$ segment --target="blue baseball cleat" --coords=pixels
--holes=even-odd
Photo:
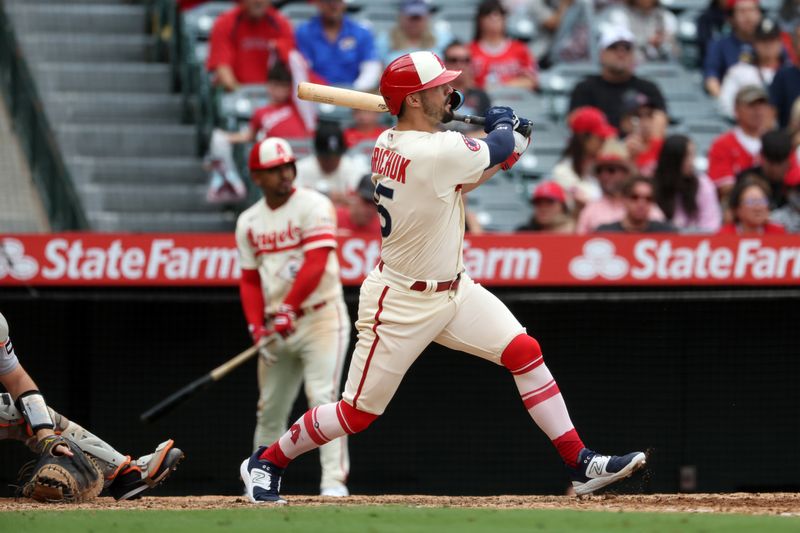
[[[287,502],[279,495],[281,479],[284,470],[266,460],[258,459],[267,447],[259,447],[251,457],[243,461],[240,467],[240,475],[245,485],[247,497],[254,503],[263,503],[286,504]]]
[[[576,468],[567,467],[576,495],[586,495],[624,478],[629,477],[646,464],[646,455],[642,452],[634,452],[621,456],[612,456],[602,455],[584,447],[579,454]]]

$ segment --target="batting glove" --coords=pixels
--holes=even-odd
[[[275,332],[281,335],[281,337],[286,338],[292,335],[295,331],[296,312],[292,306],[283,303],[273,317],[272,325]]]
[[[502,124],[507,124],[511,129],[515,129],[519,124],[519,120],[514,113],[512,108],[505,106],[493,106],[488,109],[486,113],[484,125],[484,130],[487,134],[496,129]]]
[[[513,133],[515,141],[515,147],[511,154],[501,165],[502,170],[507,170],[511,169],[528,147],[530,143],[530,138],[525,136],[515,130]]]
[[[249,326],[251,336],[255,345],[259,345],[259,355],[267,366],[273,366],[278,360],[278,356],[267,348],[271,340],[270,338],[274,333],[274,331],[269,330],[262,325],[257,326],[253,325]]]

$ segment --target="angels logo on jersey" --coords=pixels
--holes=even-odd
[[[462,137],[467,147],[472,151],[476,152],[480,150],[480,145],[475,139],[465,136],[462,133]]]

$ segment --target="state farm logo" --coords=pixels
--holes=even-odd
[[[587,241],[583,246],[583,255],[572,259],[569,265],[569,271],[576,278],[582,280],[591,280],[598,276],[611,280],[619,280],[627,274],[629,267],[628,261],[622,257],[616,255],[616,250],[613,243],[605,239],[598,238]]]
[[[39,269],[39,263],[32,257],[25,255],[25,249],[23,243],[17,239],[9,238],[5,238],[0,241],[0,279],[10,276],[12,278],[23,281],[29,280],[37,274]]]

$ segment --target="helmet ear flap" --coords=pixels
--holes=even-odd
[[[459,90],[454,90],[450,95],[449,103],[451,107],[451,111],[455,111],[463,105],[465,97]]]

